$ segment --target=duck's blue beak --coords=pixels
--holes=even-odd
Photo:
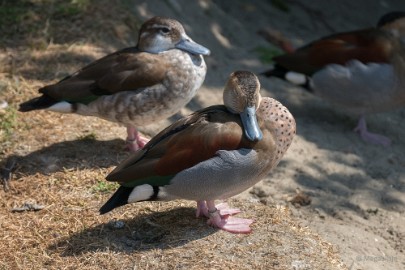
[[[193,54],[200,55],[208,55],[210,54],[210,50],[203,46],[193,41],[188,37],[184,37],[174,46],[177,48],[181,50],[183,50]]]
[[[251,141],[260,141],[263,137],[263,135],[258,124],[256,115],[256,111],[255,107],[246,107],[244,111],[240,114],[244,130],[245,136]]]

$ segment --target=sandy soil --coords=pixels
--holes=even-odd
[[[259,241],[259,236],[268,234],[263,228],[271,227],[266,218],[276,205],[288,207],[294,225],[311,232],[300,238],[278,238],[278,248],[285,247],[284,253],[277,251],[278,256],[290,256],[287,248],[295,245],[313,249],[311,256],[304,253],[278,265],[269,266],[271,261],[245,262],[257,269],[326,269],[339,268],[334,256],[341,259],[348,269],[405,269],[405,109],[373,115],[368,118],[369,128],[390,137],[393,141],[392,146],[385,148],[364,143],[352,130],[357,120],[311,95],[300,88],[276,79],[261,78],[263,96],[273,96],[287,106],[296,118],[298,133],[290,149],[280,164],[268,177],[251,189],[235,197],[245,210],[252,209],[247,214],[259,214],[256,238],[238,238],[239,257],[254,253],[254,249],[243,250],[244,241],[261,244],[260,252],[275,247]],[[153,135],[175,119],[201,108],[222,102],[222,89],[225,81],[231,71],[245,69],[260,73],[271,66],[261,61],[257,47],[275,48],[258,35],[257,31],[269,26],[281,32],[297,46],[336,31],[347,31],[374,25],[380,15],[393,10],[405,10],[405,4],[402,0],[366,1],[320,1],[289,0],[283,1],[232,1],[232,5],[225,1],[150,0],[146,1],[126,0],[128,11],[136,15],[140,22],[154,15],[162,15],[176,18],[184,24],[188,33],[196,41],[211,49],[212,55],[206,58],[209,70],[204,84],[190,104],[173,118],[140,129],[147,135]],[[35,177],[49,176],[49,180],[40,183],[46,188],[59,179],[91,177],[98,181],[126,155],[120,152],[121,142],[117,138],[125,138],[125,130],[102,120],[90,120],[74,116],[41,113],[31,119],[25,119],[25,124],[34,127],[41,125],[44,133],[39,132],[2,152],[7,157],[16,156],[24,161],[17,171],[16,187],[23,187],[23,181],[36,181]],[[67,48],[75,57],[63,74],[55,74],[48,71],[60,66],[54,64],[46,67],[48,74],[38,77],[28,61],[40,62],[38,57],[19,63],[18,74],[28,81],[18,82],[20,87],[29,82],[30,87],[43,85],[56,77],[72,72],[84,63],[135,42],[134,30],[124,25],[114,25],[113,32],[117,39],[107,39],[91,47],[74,44]],[[171,253],[187,251],[202,247],[206,249],[219,241],[233,244],[231,237],[204,231],[206,238],[187,240],[187,245],[177,243],[172,251],[164,251],[164,255],[170,258]],[[83,228],[96,227],[88,230],[77,228],[68,231],[70,237],[53,244],[70,247],[82,237],[104,230],[99,223],[108,221],[108,217],[98,218],[85,216],[82,221]],[[6,209],[30,199],[56,202],[63,196],[56,189],[53,201],[46,194],[36,197],[18,190],[4,195],[2,204]],[[78,207],[95,210],[108,195],[94,196],[80,189],[81,194],[91,202],[81,199],[72,211],[76,221],[80,218]],[[305,206],[293,205],[290,199],[295,197],[297,190],[311,199],[311,203]],[[108,248],[102,249],[103,257],[108,252],[121,254],[120,244],[110,239]],[[233,254],[225,245],[220,247],[225,255],[215,255],[217,265]],[[102,149],[96,157],[80,146],[84,143],[95,149]],[[148,248],[148,254],[160,258],[159,244]],[[288,12],[275,8],[270,2],[281,2],[287,4]],[[84,134],[96,135],[97,141],[82,142]],[[130,226],[142,226],[142,219],[127,221]],[[244,262],[234,260],[232,264],[222,264],[226,270]],[[50,59],[56,55],[50,46],[44,58]],[[82,253],[73,250],[68,260],[79,258]],[[293,229],[280,229],[274,225],[274,229],[293,235]],[[16,216],[2,210],[1,214],[13,220]],[[332,250],[337,254],[327,258],[325,250]],[[153,264],[145,262],[144,266],[163,266],[164,262]],[[70,187],[61,186],[67,190],[75,190],[75,179]],[[129,218],[130,215],[118,212],[117,217]],[[143,264],[142,253],[135,255]],[[92,165],[94,176],[88,169],[89,164],[98,164]],[[327,249],[321,248],[326,242],[330,243]],[[320,263],[314,260],[318,251]],[[100,252],[97,245],[91,251]],[[319,240],[319,245],[308,245]],[[71,153],[72,146],[79,150]],[[121,261],[128,260],[125,253]],[[166,222],[160,218],[161,226]],[[8,269],[6,263],[0,266]],[[101,241],[98,245],[108,245]],[[17,90],[13,95],[19,97]]]

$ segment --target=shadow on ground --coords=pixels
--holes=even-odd
[[[184,245],[192,241],[206,237],[216,232],[218,230],[208,226],[204,219],[199,219],[195,218],[195,209],[187,207],[178,208],[163,212],[155,212],[144,214],[140,214],[133,218],[119,221],[115,220],[86,229],[67,237],[48,247],[49,250],[54,251],[62,250],[62,256],[75,256],[90,252],[101,252],[105,251],[122,252],[133,252],[156,249],[166,249]],[[123,228],[114,228],[119,222],[124,222]]]
[[[56,143],[51,145],[30,153],[26,156],[12,155],[2,162],[3,163],[1,167],[6,168],[8,164],[15,164],[13,170],[15,174],[24,176],[29,175],[33,175],[37,173],[46,174],[72,169],[105,168],[117,165],[122,160],[129,155],[129,152],[124,150],[125,144],[123,140],[116,139],[107,141],[101,141],[90,139],[82,139],[80,140],[67,141]]]

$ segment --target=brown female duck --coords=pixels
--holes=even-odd
[[[55,84],[46,86],[40,89],[41,96],[20,104],[20,111],[24,112],[34,110],[43,109],[66,113],[74,113],[91,116],[95,116],[127,125],[128,139],[130,149],[134,151],[144,146],[147,140],[139,136],[135,127],[144,125],[167,118],[174,114],[190,101],[205,79],[206,71],[206,66],[202,55],[208,55],[211,51],[191,40],[187,35],[183,27],[177,20],[161,17],[154,17],[143,24],[139,32],[138,43],[136,47],[127,48],[106,56],[90,64]]]

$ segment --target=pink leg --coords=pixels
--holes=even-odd
[[[388,138],[384,136],[377,134],[369,132],[368,133],[366,122],[364,116],[361,116],[359,120],[358,124],[354,130],[356,132],[358,132],[363,140],[370,143],[383,145],[384,146],[388,146],[391,144],[391,140]]]
[[[206,205],[206,202],[204,201],[197,201],[197,208],[196,215],[197,219],[199,217],[208,217],[208,209]]]
[[[135,152],[140,149],[144,147],[145,145],[149,140],[139,135],[139,134],[135,127],[131,126],[127,126],[127,146],[131,152]]]
[[[208,209],[209,219],[207,223],[210,225],[232,233],[250,233],[252,229],[248,226],[254,221],[249,219],[244,219],[231,217],[228,215],[221,216],[220,212],[216,207],[214,201],[206,201],[206,205]]]

